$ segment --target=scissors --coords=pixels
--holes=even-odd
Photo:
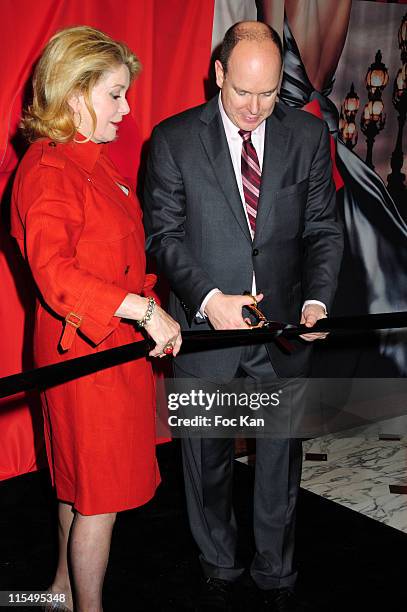
[[[283,323],[271,320],[269,320],[259,307],[255,296],[254,296],[249,292],[244,292],[244,294],[252,298],[253,303],[245,306],[249,311],[254,320],[245,320],[250,330],[264,328],[274,332],[280,332],[280,335],[275,336],[274,341],[286,352],[291,353],[295,350],[295,346],[288,340],[282,336],[283,331],[289,328],[294,328],[295,326],[287,323]]]

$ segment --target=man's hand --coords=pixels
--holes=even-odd
[[[305,324],[306,327],[312,328],[318,320],[322,319],[326,317],[325,311],[323,307],[317,304],[308,304],[304,309],[302,313],[300,324]],[[299,337],[307,341],[313,341],[319,339],[325,339],[329,333],[326,332],[317,332],[304,334]]]
[[[249,329],[242,313],[242,308],[253,303],[252,296],[229,295],[221,293],[216,293],[210,298],[205,307],[205,313],[215,330],[240,329]],[[255,296],[258,303],[264,298],[263,294],[259,294]]]

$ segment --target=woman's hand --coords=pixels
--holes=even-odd
[[[148,354],[152,357],[165,357],[164,349],[165,345],[171,344],[173,346],[173,350],[171,354],[175,357],[179,351],[182,343],[180,326],[172,317],[163,310],[160,306],[156,305],[152,316],[149,322],[144,326],[147,332],[156,343],[156,347]]]
[[[159,306],[155,304],[152,316],[148,322],[144,326],[147,332],[156,343],[156,347],[148,354],[153,357],[165,357],[164,348],[167,343],[173,345],[173,351],[169,353],[176,357],[182,343],[180,325]],[[132,320],[142,320],[146,314],[148,306],[148,299],[137,294],[129,293],[123,301],[115,313],[115,316],[126,318]]]

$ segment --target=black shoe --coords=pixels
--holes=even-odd
[[[232,600],[234,583],[231,581],[227,581],[222,579],[209,577],[205,579],[199,599],[195,608],[195,612],[228,611],[228,612],[232,610]]]
[[[263,608],[264,612],[310,612],[313,610],[304,603],[299,601],[295,596],[292,589],[285,587],[263,591]]]

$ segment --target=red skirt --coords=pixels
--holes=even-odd
[[[116,512],[140,506],[151,499],[160,481],[160,477],[155,455],[155,391],[151,364],[144,358],[104,370],[49,389],[43,394],[43,403],[47,452],[50,468],[58,499],[72,504],[76,510],[85,515]],[[140,335],[128,323],[121,323],[116,331],[95,349],[77,335],[72,350],[59,357],[62,361],[140,339]]]

